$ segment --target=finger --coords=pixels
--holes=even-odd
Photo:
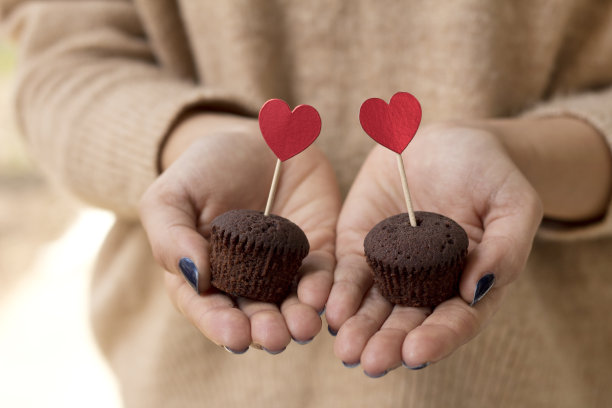
[[[402,345],[408,333],[422,323],[431,312],[431,308],[420,308],[399,306],[395,306],[391,313],[382,326],[370,339],[361,355],[361,364],[365,372],[370,376],[377,377],[402,364]]]
[[[251,343],[250,322],[248,318],[243,312],[236,308],[232,300],[227,296],[213,289],[199,296],[192,289],[181,277],[165,272],[165,281],[169,297],[179,311],[210,340],[235,352],[245,351]]]
[[[326,251],[311,251],[304,260],[300,269],[301,276],[299,282],[297,290],[297,296],[300,302],[311,307],[317,311],[322,311],[327,301],[333,282],[333,269],[335,265],[335,260],[332,254]]]
[[[245,298],[238,298],[237,303],[239,307],[250,320],[250,329],[252,341],[256,347],[260,347],[272,354],[278,354],[284,350],[291,340],[291,337],[284,318],[275,304],[256,301]]]
[[[366,295],[361,306],[355,315],[350,318],[343,324],[338,332],[334,347],[335,355],[339,358],[346,364],[354,364],[360,362],[361,355],[368,341],[380,328],[392,310],[392,305],[379,294],[376,288],[372,288]]]
[[[460,285],[460,294],[465,301],[471,304],[478,302],[493,286],[502,287],[515,280],[518,275],[523,269],[530,251],[535,234],[542,217],[542,211],[541,204],[535,193],[519,173],[510,177],[495,196],[489,206],[491,210],[484,220],[484,233],[481,241],[470,254]]]
[[[402,345],[402,354],[403,362],[409,367],[421,367],[426,364],[438,361],[446,357],[481,331],[484,325],[497,309],[506,288],[492,289],[486,300],[482,302],[476,307],[471,307],[458,297],[449,300],[436,307],[431,315],[426,318],[421,325],[409,332]]]
[[[284,318],[292,339],[301,344],[305,344],[311,341],[320,331],[322,324],[321,319],[316,309],[309,305],[300,302],[295,294],[285,300],[281,306],[281,312]]]
[[[373,281],[369,267],[366,262],[363,254],[347,254],[339,258],[334,275],[334,281],[326,307],[326,318],[329,325],[332,330],[337,330],[352,316],[357,312],[366,294],[373,284]]]
[[[196,222],[197,218],[196,212],[186,195],[175,187],[168,188],[163,175],[144,195],[139,206],[140,217],[149,240],[154,258],[165,270],[177,274],[181,274],[196,292],[204,292],[209,289],[210,275],[210,270],[208,258],[208,243],[197,230]]]

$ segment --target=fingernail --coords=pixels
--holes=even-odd
[[[347,363],[343,361],[342,360],[342,364],[346,367],[349,368],[353,368],[358,366],[360,365],[360,361],[358,361],[355,363]]]
[[[406,368],[410,369],[411,370],[420,370],[428,366],[429,364],[429,362],[426,362],[420,365],[416,366],[408,366],[406,363],[402,362],[402,365]]]
[[[326,306],[324,306],[318,313],[319,316],[322,316],[326,309]]]
[[[328,324],[328,331],[332,336],[336,336],[338,332],[337,330],[333,330]]]
[[[483,276],[478,282],[475,289],[474,298],[470,306],[473,306],[479,302],[489,291],[494,285],[495,281],[495,274],[490,273]]]
[[[192,287],[197,293],[199,293],[198,286],[198,271],[196,266],[190,258],[185,257],[180,259],[179,263],[179,267],[181,272],[185,279]]]
[[[270,350],[264,347],[262,347],[263,350],[272,355],[276,355],[281,353],[287,348],[285,347],[281,348],[283,349],[277,350]]]
[[[383,377],[384,376],[390,371],[388,370],[386,370],[381,373],[375,374],[370,374],[364,370],[364,374],[369,377],[374,379]]]
[[[246,353],[248,351],[249,347],[247,347],[243,350],[235,350],[228,347],[227,346],[223,346],[224,349],[228,352],[232,354],[238,355]]]
[[[298,340],[292,337],[293,341],[298,344],[301,345],[305,345],[311,342],[314,338],[313,336],[312,338],[305,340]]]

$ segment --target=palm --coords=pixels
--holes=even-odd
[[[372,227],[384,218],[407,211],[394,155],[391,151],[378,147],[371,153],[352,187],[342,210],[338,225],[337,254],[338,263],[334,285],[327,307],[327,319],[331,328],[340,329],[334,351],[346,363],[360,362],[367,373],[380,374],[405,362],[408,366],[419,366],[424,363],[438,361],[475,335],[498,306],[503,290],[493,290],[476,309],[469,306],[476,283],[485,270],[511,269],[515,273],[520,270],[528,252],[535,228],[531,219],[523,232],[523,244],[519,244],[517,259],[500,259],[497,253],[503,244],[508,244],[504,229],[513,222],[521,204],[532,199],[533,191],[493,137],[485,132],[456,129],[434,129],[417,136],[404,154],[409,185],[415,209],[440,213],[454,219],[464,227],[470,240],[468,263],[460,284],[461,296],[446,301],[434,309],[393,306],[383,298],[372,284],[372,279],[363,254],[363,239]]]
[[[170,296],[177,306],[204,334],[215,342],[237,351],[242,350],[254,343],[272,351],[282,350],[292,338],[303,341],[313,338],[320,330],[321,322],[318,312],[325,305],[333,280],[335,227],[340,204],[338,189],[332,170],[322,153],[316,147],[312,147],[282,164],[279,186],[271,212],[289,219],[299,225],[307,235],[311,249],[300,270],[301,275],[297,292],[289,296],[280,306],[241,298],[234,299],[208,286],[208,282],[200,284],[201,294],[197,295],[180,276],[170,273],[166,273],[166,284]],[[208,258],[208,242],[203,239],[208,237],[210,223],[217,215],[234,208],[264,209],[268,196],[275,160],[260,136],[227,133],[211,135],[197,142],[170,167],[160,178],[162,184],[165,178],[172,181],[170,202],[180,203],[196,222],[201,241],[200,274],[209,277]]]

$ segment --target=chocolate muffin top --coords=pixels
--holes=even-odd
[[[222,232],[223,238],[234,244],[248,244],[248,247],[281,248],[285,251],[307,254],[309,250],[309,243],[303,231],[294,223],[284,218],[271,214],[265,217],[262,212],[253,210],[240,209],[229,211],[215,218],[211,224],[214,233]]]
[[[384,264],[391,265],[407,264],[418,269],[428,269],[455,258],[459,254],[465,253],[468,246],[468,237],[462,227],[452,220],[439,214],[427,212],[415,212],[417,227],[411,227],[408,213],[403,213],[387,218],[375,226],[367,235],[364,242],[364,247],[368,257]]]

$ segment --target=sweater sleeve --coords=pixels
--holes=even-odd
[[[253,113],[253,109],[237,97],[225,94],[221,91],[197,85],[193,77],[178,75],[158,62],[148,40],[133,4],[125,1],[30,1],[0,0],[0,17],[9,31],[19,41],[18,72],[15,96],[15,108],[18,125],[35,160],[50,177],[89,203],[112,210],[123,216],[135,216],[138,199],[157,176],[159,152],[167,134],[180,115],[193,108],[210,108],[244,114]]]
[[[555,97],[549,101],[543,102],[524,113],[523,117],[530,117],[573,116],[590,124],[606,139],[608,146],[612,148],[612,86],[598,91],[589,91],[572,95],[564,95]],[[545,220],[539,232],[539,237],[546,239],[553,239],[570,240],[592,238],[612,235],[612,202],[609,202],[607,211],[601,219],[572,224],[556,222]]]

